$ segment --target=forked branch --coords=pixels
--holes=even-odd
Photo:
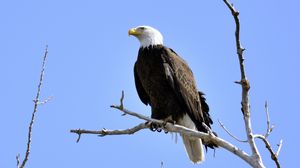
[[[250,86],[250,82],[247,80],[244,65],[244,60],[243,51],[245,50],[242,46],[240,40],[240,28],[239,13],[234,7],[228,0],[224,0],[225,3],[230,10],[233,17],[235,21],[236,28],[235,33],[235,37],[237,53],[239,60],[240,69],[241,75],[241,79],[238,83],[242,86],[242,99],[241,103],[242,107],[241,109],[243,113],[244,122],[246,130],[246,133],[249,145],[250,145],[253,157],[256,161],[257,165],[257,167],[264,167],[264,166],[261,159],[261,155],[260,155],[254,140],[252,131],[250,113],[249,94]]]
[[[281,167],[278,159],[278,156],[281,149],[282,144],[282,140],[280,140],[280,143],[278,145],[278,149],[276,153],[273,150],[270,143],[268,142],[267,138],[263,135],[255,135],[255,138],[259,138],[260,139],[265,143],[266,147],[270,153],[271,154],[271,158],[275,163],[277,167],[278,168],[280,168]]]
[[[209,134],[201,132],[196,131],[182,126],[160,120],[153,119],[149,117],[130,111],[125,108],[124,107],[123,103],[124,97],[124,93],[122,93],[120,105],[113,105],[110,107],[117,109],[127,115],[133,116],[143,120],[147,122],[146,123],[142,123],[132,128],[123,130],[111,130],[103,129],[99,131],[96,131],[80,129],[70,130],[71,133],[75,133],[79,135],[77,142],[80,138],[82,134],[95,134],[100,136],[115,135],[122,135],[127,134],[129,135],[146,128],[149,128],[151,122],[160,125],[161,125],[165,132],[171,132],[183,134],[193,137],[201,138],[202,139],[204,143],[212,143],[227,150],[232,153],[238,156],[245,161],[250,165],[254,167],[255,163],[252,160],[251,156],[250,156],[245,152],[237,147],[219,137],[216,137],[213,133]]]
[[[230,10],[235,22],[236,27],[235,32],[235,37],[237,54],[239,59],[240,70],[241,76],[241,80],[235,83],[241,84],[242,88],[242,99],[241,103],[242,107],[241,109],[243,113],[244,122],[246,130],[246,133],[249,145],[251,148],[253,161],[255,162],[255,167],[264,167],[263,163],[262,162],[261,156],[257,148],[255,141],[255,137],[253,134],[251,125],[250,108],[249,97],[250,83],[247,79],[244,64],[244,58],[243,53],[246,49],[242,47],[240,40],[240,28],[239,13],[234,7],[228,0],[223,0],[224,2]],[[267,102],[265,106],[265,107],[267,118],[267,128],[268,126],[265,136],[261,135],[256,135],[256,137],[262,139],[266,145],[267,149],[270,151],[272,158],[275,162],[278,168],[279,167],[280,167],[277,157],[272,150],[270,145],[268,141],[267,140],[268,135],[272,132],[272,128],[270,125],[269,112],[268,114]]]

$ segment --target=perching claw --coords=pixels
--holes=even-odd
[[[156,123],[151,122],[150,125],[150,130],[154,132],[156,131],[158,127]]]

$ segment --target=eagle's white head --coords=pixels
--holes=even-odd
[[[152,45],[162,45],[163,43],[163,37],[161,33],[159,31],[152,27],[148,26],[138,26],[138,27],[130,29],[128,32],[129,35],[133,35],[133,36],[137,37],[140,42],[141,47],[146,48],[144,47],[148,47]]]

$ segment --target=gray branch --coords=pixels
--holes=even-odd
[[[147,123],[142,123],[132,128],[130,128],[123,130],[108,130],[104,128],[102,130],[96,131],[92,130],[80,129],[70,130],[71,133],[75,133],[78,134],[78,138],[77,141],[78,143],[81,137],[81,134],[94,134],[98,135],[102,137],[108,135],[130,135],[135,133],[143,129],[149,128],[149,124]]]
[[[240,84],[242,88],[242,107],[241,109],[243,113],[244,123],[245,125],[248,142],[252,152],[252,160],[257,168],[263,168],[265,167],[262,161],[261,156],[257,148],[255,141],[255,137],[253,134],[251,125],[250,108],[249,97],[250,83],[247,79],[245,70],[244,65],[244,60],[243,51],[245,50],[242,46],[240,40],[240,28],[239,13],[234,7],[228,0],[223,0],[229,9],[230,10],[235,22],[236,27],[235,32],[235,36],[237,55],[238,55],[241,75],[241,80],[237,82],[236,83]],[[275,162],[278,168],[280,168],[280,165],[277,157],[272,150],[270,145],[268,141],[267,140],[267,136],[271,133],[272,129],[270,125],[270,120],[267,106],[267,102],[265,105],[265,109],[267,117],[267,132],[265,136],[261,135],[256,135],[256,137],[262,139],[266,145],[266,146],[270,153],[272,158]],[[280,144],[279,149],[280,151],[281,146]]]
[[[79,135],[77,142],[78,142],[82,134],[95,134],[100,136],[113,135],[122,135],[127,134],[129,135],[146,128],[149,128],[149,123],[155,123],[161,125],[165,132],[171,132],[183,134],[194,137],[200,138],[202,139],[204,143],[212,143],[217,145],[220,147],[222,147],[232,153],[236,155],[245,161],[250,165],[254,167],[255,165],[251,157],[247,153],[235,146],[219,137],[217,137],[213,134],[209,134],[189,129],[180,125],[175,124],[167,122],[161,120],[153,119],[149,117],[130,111],[125,108],[124,109],[123,102],[124,96],[122,93],[122,97],[120,105],[112,105],[111,107],[119,110],[125,114],[126,115],[128,115],[133,116],[146,121],[146,123],[142,123],[132,128],[127,129],[123,130],[111,130],[103,129],[99,131],[88,130],[80,129],[70,130],[71,133],[75,133]]]
[[[278,146],[278,150],[277,153],[274,152],[272,148],[270,143],[268,141],[266,136],[262,135],[256,135],[253,137],[261,139],[264,143],[265,143],[266,147],[270,153],[271,155],[271,159],[274,160],[275,164],[276,164],[277,168],[280,168],[281,167],[278,159],[279,152],[278,151],[280,151],[282,144],[282,140],[281,140],[279,145]]]
[[[22,165],[18,165],[20,164],[20,157],[19,153],[16,157],[17,161],[17,167],[20,168],[24,168],[29,157],[31,145],[32,137],[32,132],[33,126],[35,119],[35,115],[37,111],[38,105],[47,103],[50,99],[48,99],[42,102],[39,101],[40,94],[43,81],[44,77],[45,66],[48,53],[48,46],[46,46],[46,47],[43,59],[42,66],[40,74],[39,85],[38,83],[37,93],[35,99],[33,100],[34,104],[34,106],[32,114],[30,124],[29,122],[27,141],[27,146],[24,159],[23,160],[21,164]]]
[[[279,143],[278,145],[277,143],[278,148],[276,154],[277,158],[278,157],[281,150],[282,145],[283,141],[282,138]]]
[[[230,132],[220,120],[218,120],[218,121],[220,125],[225,131],[226,133],[236,140],[240,142],[241,142],[245,143],[249,141],[245,140],[242,140],[238,138]]]
[[[230,10],[235,21],[236,27],[235,33],[235,37],[237,53],[239,60],[241,75],[241,80],[235,83],[241,84],[242,88],[242,103],[241,101],[242,106],[241,111],[242,109],[246,131],[248,142],[251,148],[252,154],[253,157],[256,162],[256,166],[254,167],[264,167],[262,160],[254,140],[251,124],[250,109],[249,98],[250,82],[247,80],[244,65],[244,61],[243,52],[245,49],[241,46],[240,39],[240,29],[239,12],[234,8],[232,4],[231,4],[226,0],[224,0],[225,3]]]

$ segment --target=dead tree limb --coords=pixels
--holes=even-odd
[[[234,8],[232,4],[231,4],[226,0],[224,0],[224,2],[230,10],[233,17],[234,17],[236,28],[235,33],[235,37],[237,53],[239,61],[241,76],[241,80],[235,83],[241,84],[242,88],[242,99],[241,103],[242,107],[241,109],[243,113],[244,123],[245,125],[248,142],[251,148],[253,158],[256,160],[256,167],[264,167],[263,163],[262,162],[261,156],[258,150],[254,139],[251,125],[250,108],[249,98],[250,82],[247,80],[244,65],[244,60],[243,51],[245,50],[242,46],[240,40],[240,29],[239,12]]]
[[[39,101],[40,94],[42,85],[43,83],[46,60],[48,55],[48,46],[46,46],[46,47],[43,58],[42,64],[39,81],[37,92],[35,99],[33,100],[34,104],[34,106],[31,118],[28,129],[27,142],[27,147],[26,149],[24,158],[20,166],[20,157],[19,153],[16,157],[17,161],[17,167],[20,168],[24,168],[28,160],[30,152],[32,139],[32,133],[33,125],[35,120],[35,116],[39,105],[47,103],[51,98],[49,98],[44,101]]]
[[[220,125],[225,131],[225,133],[226,131],[228,135],[229,135],[234,139],[240,142],[248,143],[247,142],[249,141],[245,140],[242,140],[238,138],[230,132],[220,120],[218,120],[218,121]]]
[[[202,139],[204,143],[212,143],[217,145],[220,147],[222,147],[232,153],[236,155],[245,161],[250,165],[254,167],[255,165],[250,155],[249,155],[241,149],[226,141],[219,137],[217,137],[212,133],[208,134],[203,132],[196,131],[179,125],[167,122],[161,120],[153,119],[149,117],[130,111],[125,108],[124,109],[123,101],[124,97],[123,92],[121,97],[123,97],[121,100],[120,105],[113,105],[110,107],[117,109],[122,112],[124,113],[122,114],[133,116],[146,121],[146,123],[143,123],[136,126],[132,128],[124,130],[117,130],[109,131],[105,129],[105,131],[101,130],[100,131],[86,130],[80,129],[70,130],[71,133],[75,133],[79,135],[79,137],[83,134],[96,134],[100,136],[113,135],[118,135],[131,134],[142,129],[149,128],[149,123],[154,123],[160,125],[161,125],[165,132],[171,132],[183,134],[194,137],[200,138]]]
[[[268,142],[267,137],[266,137],[263,135],[256,135],[253,137],[261,139],[264,143],[265,143],[266,147],[270,153],[271,154],[271,158],[275,163],[277,167],[278,168],[280,168],[281,167],[278,159],[279,152],[275,153],[272,148],[270,143]],[[278,146],[279,151],[280,151],[282,144],[282,140],[281,140],[279,145]]]
[[[258,149],[257,148],[255,141],[255,137],[262,139],[265,144],[271,155],[271,157],[275,162],[278,168],[280,168],[280,165],[277,157],[275,153],[273,152],[269,142],[267,140],[268,135],[270,134],[273,128],[270,125],[270,121],[267,103],[265,105],[265,109],[267,117],[267,133],[264,135],[253,135],[251,124],[250,108],[249,97],[250,83],[246,76],[246,74],[244,66],[244,58],[243,53],[246,49],[242,47],[240,40],[240,28],[239,13],[234,7],[228,0],[223,0],[229,9],[230,10],[235,22],[236,27],[235,32],[235,36],[237,55],[238,55],[241,75],[241,80],[237,82],[236,83],[240,84],[242,88],[242,102],[241,102],[244,121],[248,142],[251,148],[252,154],[253,159],[255,163],[255,167],[265,167],[262,161],[262,159]]]
[[[147,123],[142,123],[138,125],[133,127],[134,128],[130,128],[123,130],[108,130],[104,128],[98,131],[91,130],[79,129],[74,130],[70,130],[71,133],[75,133],[78,134],[78,138],[77,141],[78,143],[81,137],[81,134],[94,134],[98,135],[102,137],[108,135],[128,135],[133,134],[143,129],[149,128],[150,125]]]

